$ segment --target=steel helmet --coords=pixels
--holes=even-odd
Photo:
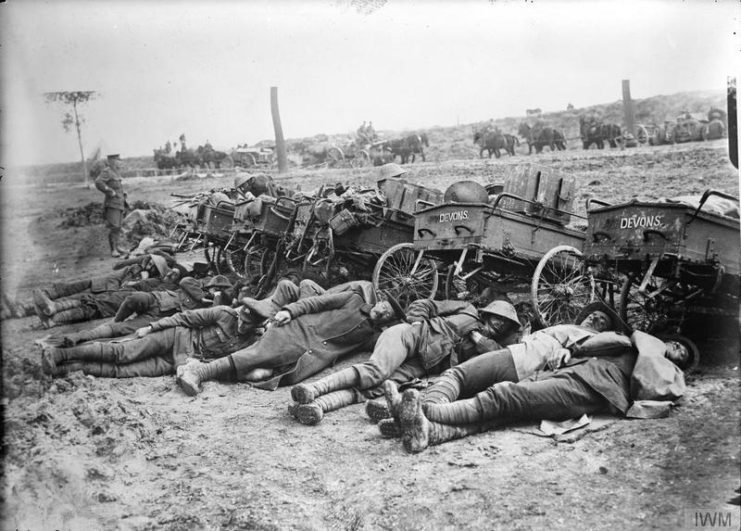
[[[390,178],[399,177],[405,173],[407,173],[407,171],[397,164],[393,163],[388,163],[380,167],[381,179],[386,179]]]
[[[445,192],[444,197],[444,202],[482,203],[488,203],[488,193],[485,187],[474,181],[460,181],[449,186]]]
[[[484,308],[479,310],[479,314],[490,314],[499,317],[516,325],[516,329],[520,329],[520,324],[515,307],[510,303],[503,300],[495,300],[489,304]]]
[[[230,289],[233,287],[225,275],[216,275],[210,280],[208,282],[204,287],[208,289],[213,287],[218,288]]]
[[[234,177],[234,189],[238,189],[248,182],[251,176],[248,174],[240,174]]]

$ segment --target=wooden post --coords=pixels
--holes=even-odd
[[[630,91],[630,80],[622,80],[622,86],[623,102],[625,125],[626,131],[632,135],[636,135],[635,126],[634,109]]]
[[[730,162],[738,169],[738,134],[737,111],[737,84],[735,75],[727,77],[727,110],[728,142]]]
[[[286,173],[287,169],[287,160],[286,149],[281,122],[280,118],[278,102],[278,87],[271,87],[270,91],[271,97],[271,110],[274,128],[278,163],[278,169],[279,173]]]

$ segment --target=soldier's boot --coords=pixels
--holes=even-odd
[[[65,335],[62,340],[61,345],[66,348],[73,347],[81,343],[94,340],[113,337],[113,330],[111,326],[106,323],[95,328]]]
[[[325,413],[330,412],[357,403],[363,402],[366,398],[359,392],[352,389],[342,389],[344,390],[335,391],[321,396],[307,404],[299,404],[296,410],[295,416],[300,423],[307,425],[317,425],[323,418]]]
[[[419,392],[414,389],[408,389],[402,396],[399,415],[401,430],[402,443],[406,451],[412,453],[421,452],[429,446],[464,437],[471,434],[479,433],[483,430],[481,424],[450,425],[433,422],[426,417],[423,411]]]
[[[377,423],[383,420],[391,418],[392,416],[385,397],[370,400],[366,403],[365,410],[367,415],[373,423]]]
[[[377,425],[381,435],[386,438],[398,438],[402,436],[401,428],[398,422],[393,418],[387,418],[379,421]]]
[[[63,324],[89,320],[90,317],[83,307],[73,307],[71,308],[60,311],[49,318],[45,326],[49,328]]]
[[[401,400],[401,395],[399,394],[397,384],[390,380],[386,380],[382,385],[387,410],[389,414],[389,418],[380,420],[378,424],[379,430],[384,437],[396,437],[400,436],[401,430],[399,415]]]
[[[352,366],[327,376],[317,381],[310,384],[298,384],[291,389],[291,395],[294,401],[300,404],[307,404],[313,401],[320,396],[335,391],[351,388],[357,384],[358,378],[358,373]]]
[[[53,301],[46,290],[36,288],[32,291],[33,303],[37,314],[43,321],[45,316],[50,316],[55,313]]]
[[[177,368],[176,373],[176,382],[187,395],[194,396],[201,392],[201,383],[207,381],[232,376],[236,374],[234,363],[230,355],[225,357],[216,359],[208,363],[204,363],[192,358],[184,365]]]
[[[37,314],[36,306],[32,303],[24,303],[16,301],[10,301],[9,306],[12,312],[12,316],[17,318],[21,318],[34,315],[38,315]]]

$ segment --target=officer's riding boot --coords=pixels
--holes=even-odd
[[[225,357],[216,359],[208,363],[204,363],[192,358],[185,364],[177,368],[176,373],[176,382],[188,396],[194,396],[201,392],[201,383],[207,381],[222,378],[227,378],[236,376],[236,370],[231,355]]]
[[[432,422],[424,415],[418,390],[412,389],[403,392],[399,415],[401,428],[402,443],[406,451],[412,453],[421,452],[429,446],[464,437],[468,435],[481,432],[483,428],[481,424],[470,424],[454,426]]]
[[[363,402],[365,399],[361,393],[352,389],[345,389],[324,394],[308,404],[299,404],[295,411],[295,416],[302,424],[309,425],[315,425],[321,422],[325,413],[333,411],[352,404]]]
[[[67,348],[76,346],[77,344],[97,339],[108,338],[113,337],[113,330],[111,326],[107,324],[104,324],[89,330],[85,330],[65,335],[62,341],[62,346]]]
[[[109,244],[110,249],[112,257],[117,258],[122,255],[118,249],[118,235],[114,231],[110,231],[108,236]]]
[[[353,367],[349,367],[310,384],[298,384],[291,389],[291,395],[294,401],[300,404],[308,404],[320,396],[333,391],[352,388],[358,381],[358,373]]]

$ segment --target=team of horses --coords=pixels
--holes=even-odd
[[[418,154],[424,162],[426,159],[424,151],[424,147],[429,147],[429,140],[426,133],[408,135],[401,138],[389,140],[379,145],[380,149],[387,152],[393,156],[393,161],[398,156],[403,164],[410,162],[414,163]]]
[[[228,154],[224,152],[216,150],[207,146],[200,146],[196,149],[182,149],[176,152],[159,149],[154,149],[154,160],[158,169],[184,168],[211,168],[220,169],[222,165],[228,165],[232,162]]]

